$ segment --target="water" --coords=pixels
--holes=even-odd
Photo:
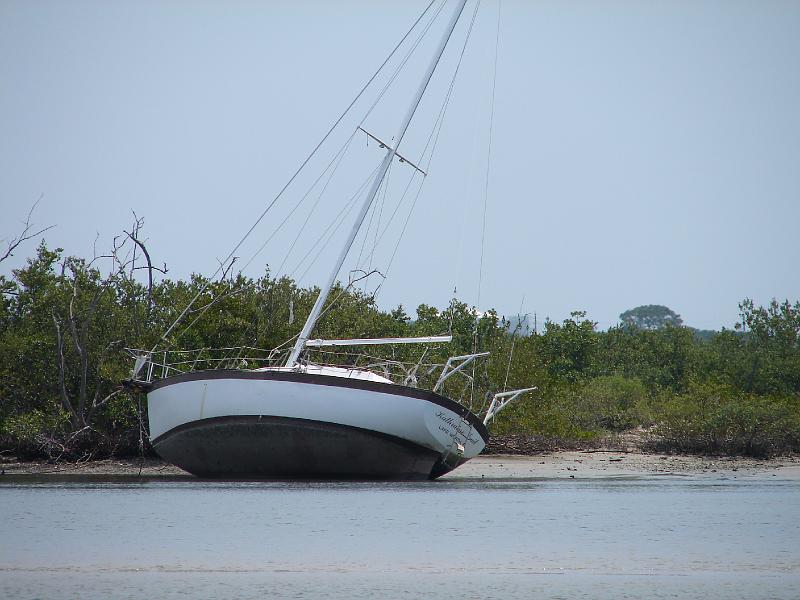
[[[790,479],[628,478],[599,479],[453,480],[419,484],[351,483],[212,483],[186,479],[141,481],[134,479],[3,480],[0,489],[0,597],[17,598],[375,598],[488,598],[800,598],[800,482]]]

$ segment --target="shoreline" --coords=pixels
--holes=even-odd
[[[576,479],[633,476],[685,476],[720,478],[774,478],[800,480],[800,456],[785,456],[765,459],[656,454],[633,451],[598,449],[546,451],[536,454],[490,454],[477,456],[439,480],[446,481],[494,479]],[[183,479],[192,480],[196,478],[184,471],[157,458],[145,459],[105,459],[79,463],[5,460],[0,463],[0,484],[6,478],[18,480],[28,478],[90,477],[99,479],[107,477]]]
[[[673,455],[601,449],[563,450],[542,453],[537,455],[495,454],[476,457],[449,474],[444,479],[487,477],[505,479],[527,478],[542,479],[583,479],[592,478],[673,476],[719,478],[779,478],[800,481],[800,456],[785,456],[766,459],[756,459],[744,457],[715,457],[688,455]]]

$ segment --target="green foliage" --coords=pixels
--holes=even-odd
[[[786,450],[800,451],[800,398],[760,396],[736,390],[726,385],[704,383],[693,385],[687,393],[672,397],[661,407],[657,432],[662,437],[661,445],[681,451],[742,454],[762,456]]]
[[[37,409],[7,416],[0,427],[0,437],[9,438],[15,441],[18,445],[31,446],[36,444],[41,436],[49,435],[62,432],[67,428],[69,421],[69,416],[66,412],[57,410],[47,412]]]
[[[702,350],[688,328],[668,326],[655,330],[621,327],[612,328],[601,337],[598,352],[601,358],[597,370],[603,374],[621,373],[628,377],[639,379],[651,390],[664,388],[679,391],[685,389],[689,377],[696,369],[698,358],[697,354]]]
[[[457,299],[442,310],[421,303],[412,319],[402,306],[383,312],[369,295],[338,285],[313,335],[329,338],[419,336],[453,333],[453,344],[370,347],[372,357],[412,364],[443,363],[449,356],[487,351],[492,356],[469,367],[470,379],[451,377],[442,392],[480,412],[490,396],[498,391],[536,385],[539,389],[502,412],[491,426],[496,433],[536,434],[559,440],[587,440],[637,427],[652,428],[662,448],[682,451],[763,454],[800,449],[800,303],[772,302],[764,308],[743,300],[740,328],[699,335],[665,307],[642,307],[622,314],[624,324],[602,332],[582,311],[559,323],[547,321],[541,334],[515,335],[493,310],[483,314]],[[226,359],[219,363],[254,368],[264,363],[236,355],[214,356],[210,348],[250,347],[286,349],[309,313],[319,290],[299,287],[289,278],[238,276],[210,282],[199,275],[179,282],[164,278],[150,289],[133,277],[134,270],[118,267],[102,273],[95,262],[64,256],[61,249],[50,250],[43,242],[26,265],[0,281],[0,445],[44,453],[133,451],[138,440],[139,400],[122,389],[119,383],[129,376],[132,361],[125,348],[152,348],[194,295],[200,297],[181,325],[161,344],[173,350],[198,349],[200,358]],[[309,358],[348,365],[361,364],[354,355],[316,351]],[[421,387],[432,386],[439,372],[425,367],[414,371]]]
[[[774,299],[767,307],[756,307],[752,300],[746,299],[739,306],[746,333],[742,336],[746,351],[742,361],[746,378],[742,383],[745,390],[759,394],[800,394],[800,302],[791,303],[787,300],[781,303]]]
[[[653,330],[668,326],[680,327],[683,322],[679,315],[667,307],[662,305],[643,305],[623,312],[619,317],[621,322],[625,325],[642,329]]]
[[[637,379],[630,379],[619,375],[597,377],[588,382],[580,391],[574,413],[582,429],[593,430],[605,430],[619,432],[644,424],[649,424],[651,420],[647,391],[643,383]]]
[[[544,359],[549,365],[548,369],[551,375],[569,381],[577,381],[592,375],[599,340],[599,336],[595,330],[596,323],[586,318],[586,313],[582,311],[571,312],[571,318],[565,320],[560,325],[548,320],[545,325],[545,330],[540,347]]]

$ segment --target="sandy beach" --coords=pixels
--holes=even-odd
[[[546,452],[531,456],[497,454],[476,457],[443,478],[447,480],[469,479],[562,478],[575,479],[632,476],[756,477],[779,477],[783,479],[800,480],[800,457],[791,456],[760,460],[740,457],[708,457],[654,454],[600,450]],[[178,468],[156,459],[99,460],[81,463],[54,463],[8,460],[0,465],[1,476],[29,475],[44,476],[131,476],[177,478],[192,476]]]

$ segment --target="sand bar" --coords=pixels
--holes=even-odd
[[[590,450],[586,451],[560,451],[529,456],[511,455],[490,455],[477,457],[446,476],[452,478],[515,478],[576,479],[630,476],[642,476],[749,477],[753,478],[778,477],[785,479],[800,480],[800,458],[793,456],[760,460],[740,457],[708,457]]]
[[[800,480],[800,457],[790,456],[762,460],[742,457],[706,457],[682,455],[667,455],[599,450],[545,452],[537,455],[484,455],[471,460],[443,478],[447,480],[456,479],[577,479],[631,476],[649,476],[759,478],[774,478]],[[45,462],[19,461],[7,458],[0,464],[1,476],[97,476],[142,476],[149,479],[162,477],[172,479],[192,476],[173,466],[156,459],[108,459],[80,463],[62,462],[53,464]]]

